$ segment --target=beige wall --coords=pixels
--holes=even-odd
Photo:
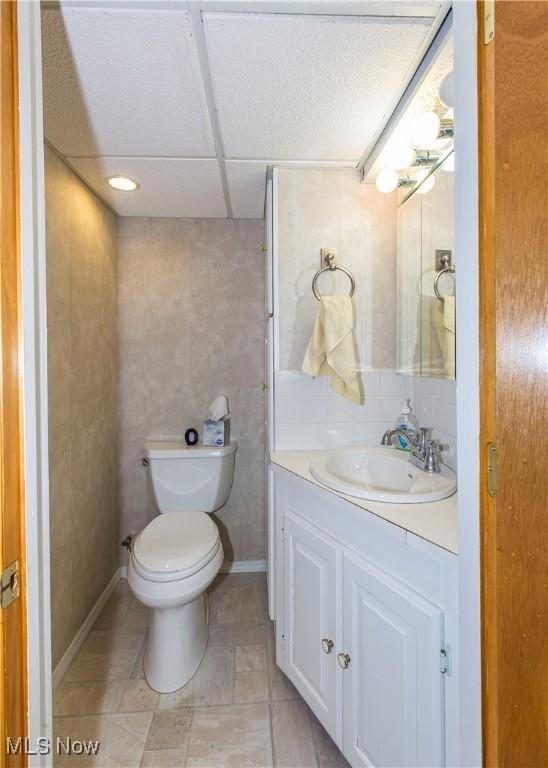
[[[280,168],[278,172],[278,221],[279,231],[278,254],[280,318],[279,370],[300,370],[318,307],[311,289],[312,278],[320,266],[320,247],[338,248],[339,264],[353,273],[356,283],[354,299],[355,323],[360,365],[367,370],[395,368],[396,348],[396,196],[379,194],[374,185],[360,183],[358,172],[353,169],[319,170]],[[321,276],[318,285],[321,292],[348,292],[349,279],[338,272]]]
[[[52,648],[54,665],[58,662],[116,569],[118,562],[118,508],[117,323],[117,245],[116,218],[47,146],[45,152],[46,202],[48,346],[52,619]]]
[[[232,434],[239,444],[234,485],[230,499],[217,516],[227,560],[257,560],[265,558],[264,507],[264,402],[262,387],[264,370],[264,255],[261,251],[264,235],[263,221],[121,218],[119,222],[120,415],[121,421],[120,483],[121,536],[140,530],[155,514],[141,461],[145,439],[151,434],[181,435],[189,425],[200,429],[209,404],[220,392],[229,395],[232,417]]]
[[[396,195],[382,195],[374,185],[361,183],[356,169],[326,169],[322,170],[279,168],[278,173],[278,204],[279,362],[275,377],[275,445],[278,450],[322,449],[343,445],[378,444],[385,429],[393,424],[400,411],[405,395],[411,395],[412,381],[396,374]],[[358,363],[363,391],[362,405],[355,405],[343,399],[330,388],[325,377],[311,378],[300,372],[319,306],[312,292],[312,280],[320,265],[320,251],[322,247],[338,248],[339,264],[354,275],[356,286],[353,302]],[[348,278],[340,272],[322,274],[317,284],[321,292],[346,293],[350,287]]]

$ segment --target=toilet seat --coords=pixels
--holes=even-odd
[[[218,528],[207,513],[201,512],[172,512],[165,514],[161,514],[149,523],[134,540],[132,544],[132,552],[135,569],[144,578],[154,581],[173,581],[186,578],[196,573],[211,561],[221,546]]]

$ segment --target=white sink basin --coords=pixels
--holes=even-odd
[[[443,499],[453,494],[457,486],[455,473],[443,464],[440,473],[427,473],[408,462],[409,454],[390,447],[350,447],[328,450],[310,463],[310,471],[313,477],[325,486],[348,495],[368,500],[403,504],[410,503],[430,502]]]

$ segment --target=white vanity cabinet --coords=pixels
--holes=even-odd
[[[422,540],[339,497],[281,469],[275,469],[275,524],[277,661],[353,766],[424,768],[457,763],[455,705],[456,679],[446,667],[455,647],[451,642],[456,614],[456,556]]]
[[[285,611],[285,672],[302,694],[326,729],[331,733],[336,729],[337,719],[336,668],[332,660],[336,653],[333,640],[337,633],[336,618],[338,551],[336,543],[287,509],[284,516],[284,584],[283,588]]]

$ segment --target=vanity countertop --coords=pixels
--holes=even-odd
[[[275,451],[271,453],[271,463],[300,477],[330,493],[340,497],[351,503],[440,547],[458,555],[458,525],[457,494],[436,502],[409,504],[398,504],[365,500],[343,494],[326,487],[312,477],[308,468],[312,459],[328,451],[318,450],[303,450],[299,451]]]

